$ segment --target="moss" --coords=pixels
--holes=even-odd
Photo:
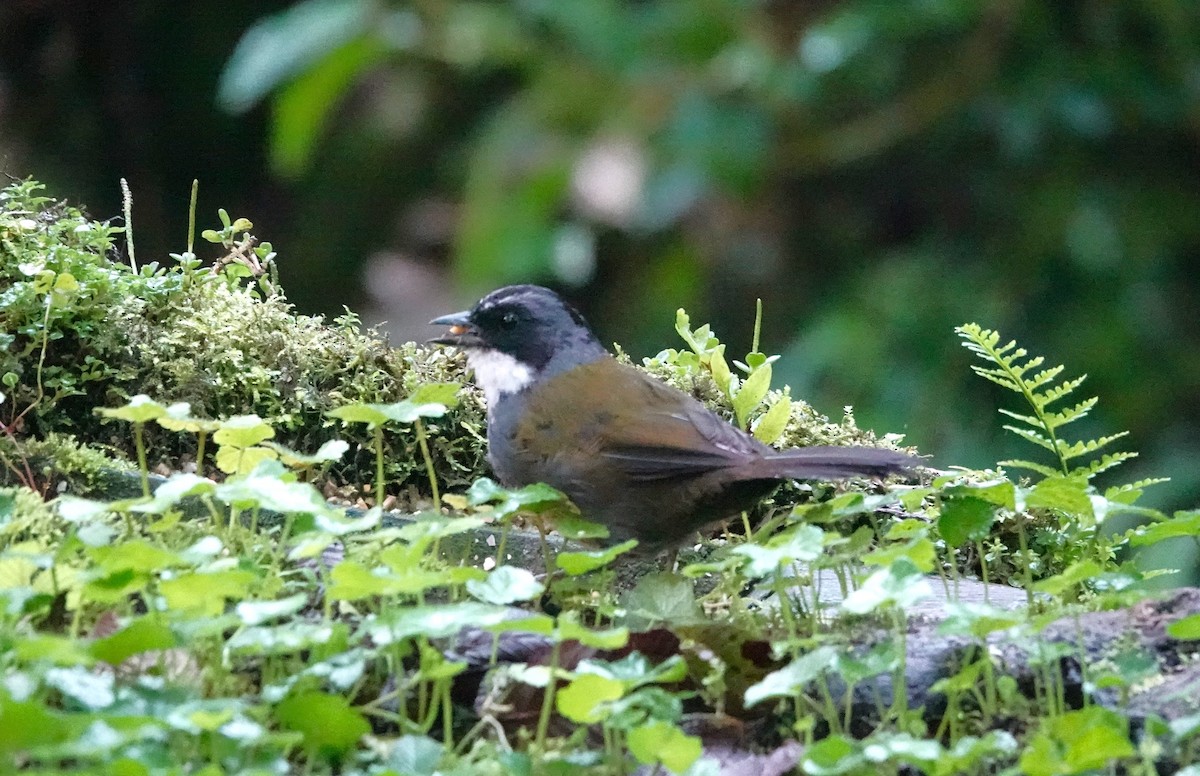
[[[22,446],[10,455],[38,460],[38,467],[62,468],[73,490],[91,490],[100,475],[81,451],[102,448],[62,444],[66,434],[131,455],[132,436],[122,424],[105,424],[92,409],[121,403],[140,392],[164,402],[188,401],[195,417],[219,418],[256,413],[274,426],[278,442],[298,450],[313,450],[335,435],[360,444],[330,474],[342,484],[373,480],[374,462],[363,426],[339,427],[324,414],[333,407],[352,402],[397,402],[421,384],[432,381],[466,382],[462,358],[410,343],[394,348],[348,314],[330,323],[319,317],[297,315],[282,293],[264,297],[236,266],[218,273],[201,267],[146,265],[137,273],[110,258],[114,228],[87,218],[78,210],[40,195],[38,183],[23,181],[9,186],[0,197],[0,270],[6,282],[0,341],[8,417],[22,420],[15,427]],[[428,426],[438,476],[451,487],[471,481],[484,469],[484,414],[476,391],[464,388],[462,405]],[[399,490],[427,487],[411,428],[386,429],[386,474]],[[195,452],[195,439],[151,426],[146,429],[153,454],[174,465]]]
[[[420,384],[435,381],[464,382],[463,362],[443,352],[408,343],[394,349],[374,331],[364,331],[350,315],[329,324],[320,317],[298,315],[283,297],[260,299],[250,289],[207,282],[132,328],[130,338],[133,373],[130,379],[114,383],[112,404],[136,393],[147,393],[163,401],[187,401],[196,417],[222,418],[243,414],[259,414],[276,429],[276,440],[299,451],[314,450],[331,437],[341,437],[359,445],[331,473],[343,484],[371,481],[374,463],[368,431],[361,425],[339,426],[324,413],[340,405],[356,402],[390,403],[404,399]],[[435,467],[441,480],[453,486],[471,480],[479,473],[485,451],[481,436],[461,432],[484,427],[483,410],[469,391],[462,406],[428,426],[435,451]],[[385,429],[387,478],[399,488],[424,486],[424,473],[410,428]],[[176,456],[192,452],[192,438],[155,429],[151,438],[153,448]]]
[[[889,435],[881,439],[872,431],[859,428],[851,411],[847,409],[841,420],[837,422],[818,412],[805,401],[793,398],[788,423],[776,446],[783,448],[817,445],[852,445],[897,448],[896,438]],[[734,415],[731,404],[707,371],[680,367],[659,359],[649,359],[641,368],[650,374],[692,395],[731,422]],[[763,404],[764,408],[772,406],[786,394],[780,390],[771,390]],[[619,352],[618,357],[629,363],[628,357]]]
[[[320,317],[298,315],[278,287],[247,280],[245,268],[219,260],[220,272],[184,262],[165,268],[150,263],[137,272],[109,258],[115,228],[89,219],[79,211],[39,195],[37,183],[22,181],[4,190],[0,202],[0,271],[11,283],[4,296],[1,370],[9,395],[9,417],[23,417],[19,432],[22,448],[9,454],[34,460],[48,480],[77,492],[91,492],[99,483],[110,449],[132,456],[132,435],[125,425],[100,420],[93,408],[121,404],[141,392],[161,402],[189,402],[194,417],[219,419],[256,413],[276,429],[275,441],[299,451],[313,451],[333,436],[352,442],[351,451],[326,474],[332,486],[357,485],[375,479],[370,434],[363,425],[341,426],[326,416],[328,409],[354,402],[389,403],[404,399],[421,383],[453,381],[464,385],[458,406],[444,417],[426,423],[438,478],[452,489],[469,483],[486,472],[486,419],[480,393],[468,383],[462,354],[408,343],[395,347],[349,314],[329,322]],[[794,401],[781,445],[890,444],[857,427],[851,414],[834,423],[801,401]],[[412,428],[389,428],[385,430],[385,474],[394,491],[419,497],[429,489]],[[733,416],[728,403],[706,372],[652,360],[646,371],[692,394],[728,418]],[[147,444],[158,460],[176,468],[197,450],[194,437],[147,426]]]
[[[346,316],[329,325],[320,317],[297,315],[282,296],[261,300],[248,289],[210,282],[181,298],[155,320],[134,328],[130,335],[136,375],[119,386],[121,397],[142,391],[165,401],[189,401],[194,416],[216,418],[255,413],[275,427],[278,441],[297,450],[312,450],[336,435],[360,445],[334,472],[341,481],[355,483],[371,480],[374,462],[364,426],[339,427],[324,414],[337,406],[355,402],[387,403],[402,400],[421,384],[433,381],[464,381],[462,362],[438,351],[409,344],[394,349],[374,331],[363,331],[354,318]],[[438,452],[435,464],[441,479],[454,485],[464,479],[464,472],[478,472],[484,449],[476,441],[456,439],[458,426],[483,426],[481,406],[471,400],[429,428]],[[413,448],[415,440],[409,428],[386,429],[388,479],[401,485],[423,483],[423,471]],[[167,432],[156,431],[157,449],[170,449]],[[176,436],[176,445],[191,445],[190,438]]]
[[[128,474],[137,469],[123,457],[121,452],[110,447],[83,442],[70,434],[51,432],[44,437],[26,437],[18,444],[8,437],[0,437],[0,456],[13,465],[11,469],[7,467],[0,479],[11,482],[15,476],[14,471],[23,472],[27,464],[39,489],[49,494],[68,492],[78,495],[109,494],[116,485],[122,490],[127,488]]]
[[[42,537],[61,532],[61,521],[56,519],[48,505],[39,494],[23,486],[0,487],[0,536],[6,545],[36,537]]]

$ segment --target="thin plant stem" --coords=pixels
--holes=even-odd
[[[763,307],[761,298],[756,298],[756,313],[752,341],[752,352],[758,353],[759,349]]]
[[[433,463],[427,441],[425,430],[421,420],[418,416],[414,422],[414,426],[418,442],[424,461],[431,489],[434,509],[440,512],[441,506],[439,490]]]
[[[500,535],[500,539],[497,548],[495,558],[496,565],[503,565],[506,551],[506,546],[511,522],[506,519],[502,524]]]
[[[187,250],[189,254],[193,253],[195,228],[195,219],[197,206],[198,192],[198,179],[193,179],[190,196]]]
[[[199,430],[197,437],[197,447],[196,470],[197,476],[203,477],[204,457],[207,438],[207,430]]]
[[[442,715],[443,723],[443,745],[448,749],[454,749],[453,732],[453,723],[452,708],[450,688],[450,682],[444,680],[441,684]]]
[[[822,674],[815,683],[820,692],[823,706],[822,713],[832,732],[836,734],[843,731],[837,729],[840,723],[841,718],[838,713],[837,706],[830,691],[826,677]]]
[[[135,445],[141,478],[142,492],[143,497],[148,498],[151,496],[148,472],[147,455],[143,435],[143,428],[144,424],[140,422],[135,422],[134,427]]]
[[[792,602],[787,591],[787,587],[783,582],[783,577],[780,568],[773,575],[773,588],[779,600],[779,609],[789,636],[793,640],[797,638],[798,630],[795,615],[792,609]]]
[[[1032,571],[1030,567],[1027,537],[1025,529],[1025,520],[1023,515],[1016,513],[1019,544],[1022,559],[1024,584],[1027,600],[1027,605],[1031,607],[1034,605]]]
[[[138,269],[135,256],[135,252],[132,219],[132,194],[126,178],[121,178],[120,183],[123,195],[123,213],[125,221],[125,233],[129,256],[129,261],[134,274],[138,274]]]
[[[985,662],[984,667],[984,688],[986,712],[985,723],[990,723],[997,712],[998,699],[995,669],[985,635],[981,646],[982,658]]]
[[[382,426],[376,425],[374,428],[374,441],[376,461],[375,501],[376,505],[381,505],[385,486],[384,473],[383,444],[383,433]]]
[[[901,608],[896,614],[896,629],[899,642],[899,657],[898,666],[894,675],[893,684],[893,710],[897,710],[897,718],[907,714],[908,708],[907,685],[907,623],[905,614]]]
[[[989,586],[990,582],[988,569],[984,547],[982,541],[978,540],[975,543],[977,552],[979,556],[981,575],[981,580],[983,584],[983,599],[985,604],[990,604],[989,593]]]
[[[547,537],[547,530],[544,519],[539,516],[535,523],[539,533],[540,543],[545,571],[546,585],[548,590],[554,576],[553,572],[554,564],[554,554],[549,545]]]
[[[544,750],[551,715],[554,705],[556,686],[556,676],[560,657],[561,643],[560,639],[555,639],[552,646],[549,663],[550,672],[548,682],[544,694],[535,736],[535,745],[539,751]]]

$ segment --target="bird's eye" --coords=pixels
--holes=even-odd
[[[518,317],[516,313],[508,312],[503,314],[500,320],[500,324],[503,329],[509,330],[514,329],[518,322]]]

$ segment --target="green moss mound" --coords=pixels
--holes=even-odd
[[[113,240],[122,228],[92,220],[78,209],[42,195],[37,182],[21,180],[0,191],[0,378],[3,382],[5,423],[27,447],[17,451],[9,441],[9,457],[34,456],[37,469],[53,447],[47,440],[76,437],[75,447],[101,445],[128,457],[134,452],[127,426],[107,425],[92,409],[121,403],[142,392],[164,402],[189,402],[194,417],[221,418],[256,413],[275,428],[277,442],[297,450],[313,450],[335,435],[352,442],[352,452],[326,475],[335,485],[370,481],[374,473],[367,432],[361,427],[344,427],[324,414],[331,408],[353,402],[402,401],[418,384],[465,380],[460,357],[408,343],[396,349],[350,314],[328,323],[320,317],[298,315],[276,283],[268,294],[239,264],[219,259],[211,270],[184,255],[167,267],[152,263],[135,268],[119,260]],[[479,401],[469,399],[428,427],[439,478],[451,486],[471,482],[483,468],[483,413]],[[385,436],[387,476],[400,492],[423,485],[424,472],[411,431],[389,430]],[[149,448],[174,465],[196,453],[193,437],[152,428]]]

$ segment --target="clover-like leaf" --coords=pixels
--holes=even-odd
[[[334,408],[324,413],[328,416],[350,423],[362,423],[372,427],[384,425],[390,418],[381,408],[385,405],[366,403],[353,403]]]
[[[593,647],[599,649],[619,649],[625,646],[628,641],[629,635],[628,629],[623,627],[600,630],[592,630],[579,623],[574,612],[566,612],[558,618],[555,634],[559,640],[574,640],[585,646]]]
[[[118,665],[133,655],[149,651],[166,649],[176,646],[177,641],[173,633],[160,616],[149,615],[135,619],[113,634],[97,640],[90,645],[89,651],[95,657],[112,665]]]
[[[113,408],[97,408],[96,412],[105,417],[117,419],[135,423],[143,423],[165,416],[167,412],[167,407],[153,400],[147,394],[140,394],[133,396],[124,406]]]
[[[275,708],[275,717],[284,727],[301,733],[306,747],[323,755],[331,757],[348,750],[370,731],[370,726],[361,713],[351,708],[347,699],[341,696],[317,692],[308,692],[288,697]]]
[[[929,582],[914,564],[906,558],[898,558],[889,567],[880,569],[869,576],[860,587],[847,595],[841,605],[844,610],[853,614],[863,614],[887,605],[893,605],[904,608],[932,595],[932,588]]]
[[[213,433],[213,440],[220,445],[226,445],[238,448],[249,448],[267,439],[273,438],[275,434],[274,429],[257,415],[249,415],[235,416],[221,422],[220,427]]]
[[[421,385],[408,397],[408,401],[416,405],[429,404],[440,404],[449,409],[457,405],[458,395],[462,388],[461,384],[453,382],[440,382],[438,383],[426,383]]]
[[[995,520],[997,505],[991,501],[972,496],[963,497],[943,498],[942,507],[937,524],[939,533],[950,547],[957,548],[969,541],[979,541],[985,537]]]
[[[160,514],[177,505],[186,497],[215,493],[217,484],[211,480],[191,473],[175,473],[154,491],[151,500],[131,505],[129,509],[134,512]]]
[[[692,624],[701,624],[705,620],[695,596],[695,592],[692,582],[676,574],[665,572],[644,575],[634,588],[622,596],[621,605],[626,611],[625,623],[633,627],[644,629],[655,623],[665,622],[681,626]]]
[[[495,568],[483,580],[468,580],[465,585],[469,594],[486,603],[502,605],[531,600],[541,595],[545,588],[528,570],[506,565]]]
[[[298,593],[287,598],[265,601],[240,601],[235,608],[236,615],[247,625],[259,625],[270,620],[287,617],[299,611],[309,601],[309,596],[304,593]]]
[[[251,475],[239,478],[232,478],[217,486],[214,491],[216,497],[223,502],[241,508],[257,507],[281,513],[324,514],[332,510],[321,494],[312,484],[286,481],[280,475],[282,468],[273,470],[259,466]]]
[[[565,495],[545,483],[536,483],[517,489],[506,489],[487,477],[476,480],[467,492],[468,503],[474,506],[490,503],[495,503],[494,512],[497,518],[502,518],[519,511],[539,512],[544,510],[551,505],[565,501]]]
[[[810,562],[820,557],[824,549],[824,531],[815,525],[807,524],[799,524],[784,533],[773,537],[766,545],[752,544],[742,544],[731,550],[735,554],[748,558],[745,568],[746,575],[750,577],[762,577],[776,572],[780,567],[798,562]]]
[[[383,645],[422,635],[428,638],[443,638],[454,635],[464,628],[469,627],[485,628],[498,625],[510,619],[520,620],[519,613],[504,607],[468,601],[455,604],[419,606],[388,611],[365,624],[366,630],[376,644]]]
[[[589,572],[607,565],[620,555],[629,551],[637,546],[638,542],[631,539],[603,550],[589,551],[568,551],[558,553],[555,559],[556,566],[572,576],[576,576]]]
[[[348,442],[338,439],[325,441],[315,453],[305,454],[298,452],[278,443],[268,442],[263,444],[278,454],[280,460],[287,466],[295,468],[309,467],[340,460],[348,450],[350,446]]]
[[[677,774],[686,771],[702,755],[702,743],[699,737],[686,734],[675,725],[662,720],[651,720],[629,731],[626,741],[630,752],[640,762],[646,765],[656,765],[660,763],[670,771]]]
[[[167,406],[164,416],[156,418],[156,422],[165,429],[176,431],[185,431],[193,433],[211,433],[221,427],[221,421],[191,417],[191,405],[186,402],[178,402]]]
[[[797,658],[786,666],[770,673],[757,683],[746,689],[745,694],[746,707],[750,707],[770,698],[790,698],[803,691],[804,687],[832,668],[837,656],[837,651],[831,646],[822,646]]]
[[[558,691],[555,698],[555,705],[560,714],[572,721],[583,724],[590,724],[600,721],[605,715],[605,704],[623,697],[625,690],[624,682],[595,674],[588,673],[577,676],[570,684]]]

